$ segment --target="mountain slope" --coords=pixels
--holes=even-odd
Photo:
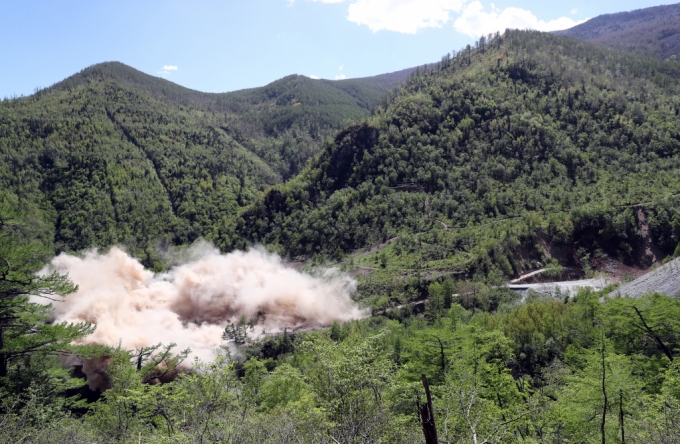
[[[13,192],[28,205],[35,204],[47,212],[49,221],[54,225],[54,238],[57,250],[72,250],[123,243],[137,250],[146,248],[149,240],[165,238],[166,242],[185,243],[206,234],[216,219],[235,214],[239,206],[253,199],[257,192],[278,181],[278,177],[267,164],[227,135],[201,111],[183,108],[173,108],[131,88],[110,82],[97,82],[80,86],[70,91],[52,93],[39,97],[3,103],[0,107],[0,180],[3,190]]]
[[[260,192],[298,170],[345,121],[365,116],[390,86],[398,83],[400,75],[343,82],[317,81],[298,76],[291,76],[262,88],[225,94],[206,94],[184,88],[162,79],[152,77],[119,63],[108,63],[94,66],[30,97],[0,103],[0,188],[14,200],[47,220],[57,251],[99,247],[122,243],[150,261],[150,246],[154,242],[185,244],[201,236],[210,237],[216,223],[237,213],[239,208],[253,201]]]
[[[109,62],[92,66],[51,87],[48,91],[60,91],[69,90],[75,85],[106,81],[127,85],[173,107],[184,106],[218,115],[225,130],[242,144],[262,158],[283,178],[287,178],[299,172],[307,159],[318,151],[324,139],[333,135],[342,125],[365,116],[378,104],[387,92],[401,84],[414,69],[410,69],[372,77],[337,81],[315,80],[300,75],[291,75],[263,87],[218,94],[201,92],[182,87],[166,80],[150,76],[118,62]]]
[[[573,28],[555,33],[590,41],[597,44],[633,52],[643,55],[651,55],[665,59],[680,53],[680,4],[659,6],[621,13],[601,15]]]
[[[551,242],[566,246],[568,260],[583,267],[588,254],[608,254],[626,261],[635,261],[633,254],[641,240],[637,215],[630,205],[655,201],[658,205],[648,210],[650,229],[656,241],[666,252],[674,250],[680,235],[679,201],[663,197],[680,193],[680,144],[678,64],[647,59],[550,34],[512,31],[428,71],[406,84],[386,107],[360,125],[342,130],[310,167],[292,181],[272,189],[244,212],[235,228],[224,227],[223,246],[242,248],[244,238],[296,256],[329,255],[336,258],[356,250],[399,238],[385,247],[389,260],[376,257],[376,266],[394,260],[397,268],[474,271],[495,269],[509,276],[547,259],[536,237],[545,232]]]

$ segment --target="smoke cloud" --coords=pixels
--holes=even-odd
[[[366,315],[350,298],[357,284],[347,276],[328,270],[317,276],[308,275],[287,267],[279,257],[259,249],[222,255],[216,248],[203,246],[195,249],[189,260],[165,273],[157,274],[145,269],[140,262],[119,248],[113,247],[105,255],[92,250],[79,257],[65,254],[55,257],[44,272],[56,271],[67,274],[79,288],[77,292],[54,304],[55,322],[88,322],[96,325],[96,332],[80,341],[89,344],[114,345],[120,343],[124,348],[131,349],[162,343],[176,343],[179,351],[190,347],[193,356],[210,361],[223,342],[222,333],[228,322],[237,322],[242,315],[249,319],[261,318],[261,329],[271,332],[306,326],[327,326],[334,322],[360,318]]]

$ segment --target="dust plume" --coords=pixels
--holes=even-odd
[[[345,275],[329,270],[317,276],[301,273],[286,266],[279,257],[259,249],[222,255],[213,247],[203,245],[196,248],[187,262],[161,274],[156,274],[144,268],[141,263],[119,248],[113,247],[105,255],[92,250],[79,257],[65,254],[57,255],[43,272],[56,271],[67,274],[79,288],[77,292],[54,304],[55,322],[88,322],[96,325],[95,332],[80,342],[107,345],[121,344],[124,348],[133,349],[160,343],[177,343],[177,350],[191,348],[193,356],[210,361],[223,341],[222,333],[228,322],[237,322],[242,315],[248,320],[260,318],[261,328],[270,333],[303,326],[323,326],[366,316],[349,297],[357,285]]]

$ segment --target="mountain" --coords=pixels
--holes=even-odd
[[[597,258],[607,257],[642,266],[650,258],[637,255],[647,237],[667,255],[673,252],[680,239],[680,136],[679,63],[639,57],[566,37],[534,32],[511,31],[470,48],[409,80],[377,114],[342,130],[303,173],[285,184],[276,185],[243,212],[235,227],[221,227],[222,248],[245,248],[244,239],[296,257],[340,257],[373,247],[372,252],[353,255],[352,262],[378,272],[392,269],[391,279],[396,282],[395,273],[421,275],[429,270],[447,273],[513,275],[550,264],[553,259],[588,273]]]
[[[344,124],[365,116],[379,103],[386,93],[403,82],[414,69],[409,69],[372,77],[334,81],[310,78],[298,75],[288,76],[263,87],[218,94],[201,92],[185,88],[161,78],[150,76],[118,62],[109,62],[92,66],[51,87],[49,91],[67,91],[78,85],[94,82],[112,82],[125,85],[174,107],[182,106],[216,114],[223,120],[223,129],[242,144],[262,158],[279,174],[285,179],[299,172],[308,158],[319,150],[324,139],[331,136]]]
[[[200,236],[210,237],[217,221],[234,216],[241,207],[253,201],[260,192],[299,171],[308,159],[319,151],[325,139],[348,122],[366,116],[390,88],[396,85],[409,74],[408,70],[390,75],[341,81],[314,80],[301,76],[289,76],[264,87],[224,94],[209,94],[191,90],[162,79],[149,76],[120,63],[98,64],[29,97],[3,101],[0,106],[0,187],[6,197],[34,213],[36,220],[48,221],[39,231],[44,241],[54,242],[56,251],[103,247],[117,243],[125,244],[137,255],[148,256],[152,242],[185,244]]]
[[[332,83],[291,76],[263,88],[222,95],[203,95],[116,64],[94,67],[32,97],[0,103],[0,337],[1,442],[225,442],[401,443],[444,442],[546,443],[643,442],[677,443],[680,435],[680,277],[679,258],[618,289],[635,298],[613,297],[612,288],[544,291],[519,295],[506,285],[508,276],[555,279],[620,268],[629,274],[680,254],[680,62],[632,54],[570,37],[526,31],[506,31],[416,72],[399,88],[378,100],[378,92],[396,77]],[[293,259],[332,264],[355,275],[359,290],[351,296],[371,305],[373,317],[366,316],[345,298],[355,287],[345,274],[326,268],[296,279],[280,262],[263,267],[246,258],[224,272],[214,260],[183,269],[181,282],[139,281],[140,271],[132,260],[104,266],[122,279],[91,276],[76,291],[63,274],[38,275],[45,253],[31,241],[55,242],[57,251],[124,242],[151,267],[162,269],[153,242],[185,244],[203,234],[227,251],[258,242]],[[316,144],[302,170],[282,184],[295,150],[294,141]],[[99,269],[91,258],[79,265],[63,263],[75,279]],[[200,359],[185,367],[191,349],[176,352],[172,338],[187,339]],[[31,296],[55,297],[75,290],[68,300],[47,306],[31,303]],[[239,355],[209,353],[208,343],[233,350]],[[122,336],[137,348],[126,351]],[[238,294],[247,290],[248,304]]]
[[[650,55],[665,59],[669,58],[680,53],[680,4],[674,4],[647,8],[629,12],[601,15],[565,31],[556,32],[556,34],[574,37],[610,47],[633,52],[643,55]]]

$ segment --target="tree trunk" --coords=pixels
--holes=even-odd
[[[426,444],[438,444],[438,439],[436,429],[431,395],[428,381],[426,375],[422,373],[422,381],[428,401],[419,408],[423,431],[425,438]]]
[[[662,340],[653,330],[646,322],[641,312],[637,307],[633,306],[633,308],[641,321],[647,333],[656,341],[659,346],[669,359],[672,363],[674,359],[670,349],[666,345]]]
[[[601,440],[602,444],[606,444],[606,438],[605,431],[608,399],[606,388],[606,371],[605,354],[604,331],[602,334],[601,363],[602,365],[602,386],[603,400],[602,417],[600,429],[601,429]]]
[[[625,444],[625,434],[624,419],[623,398],[623,393],[622,389],[619,389],[619,419],[621,435],[621,444]]]
[[[4,336],[3,338],[4,330],[3,326],[0,320],[0,377],[7,377],[7,356],[4,350]]]

